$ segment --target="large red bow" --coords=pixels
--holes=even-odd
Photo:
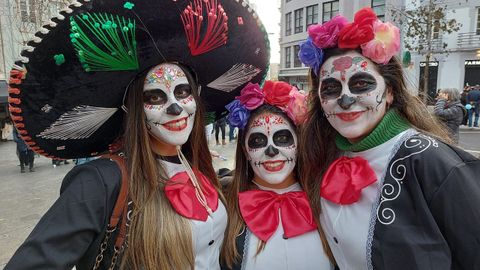
[[[286,238],[297,236],[316,229],[317,229],[306,193],[302,191],[296,191],[279,194],[271,191],[257,190],[252,190],[239,193],[239,204],[241,213],[249,229],[261,240],[266,241],[274,234],[278,227],[279,223],[279,208],[281,217],[284,234]]]
[[[180,172],[171,177],[164,190],[166,196],[177,213],[187,218],[203,221],[207,220],[209,214],[205,208],[199,201],[196,196],[195,189],[189,178],[188,174],[185,172]],[[195,169],[194,172],[206,198],[208,206],[214,211],[218,208],[218,195],[217,191],[205,175]]]
[[[360,199],[362,189],[377,181],[377,176],[369,164],[368,161],[360,157],[348,158],[350,157],[340,157],[332,163],[323,177],[321,187],[321,196],[326,199],[337,204],[341,204],[343,205],[355,203]]]

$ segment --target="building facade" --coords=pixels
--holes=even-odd
[[[341,14],[351,21],[355,12],[364,7],[371,7],[382,20],[390,20],[389,6],[402,7],[405,0],[301,0],[282,0],[281,5],[281,23],[280,46],[281,63],[279,73],[279,79],[288,82],[293,85],[296,85],[299,89],[308,90],[308,68],[303,65],[298,58],[299,44],[307,38],[307,29],[309,25],[314,24],[321,23],[329,20],[336,15]]]
[[[27,42],[32,38],[34,33],[38,31],[43,23],[47,22],[51,17],[56,16],[61,8],[65,7],[71,0],[2,0],[0,3],[0,80],[7,80],[9,76],[9,72],[15,60],[19,58],[21,50]]]
[[[433,100],[438,89],[445,88],[456,88],[462,91],[465,85],[480,85],[480,0],[475,0],[441,1],[437,0],[439,3],[447,6],[447,20],[454,19],[461,24],[459,31],[450,34],[433,31],[433,37],[432,41],[433,51],[429,65],[429,74],[428,93],[431,101]],[[426,64],[424,55],[412,52],[412,68],[409,70],[414,82],[417,87],[422,87],[423,83],[423,74]],[[446,48],[442,48],[444,43],[448,45]]]

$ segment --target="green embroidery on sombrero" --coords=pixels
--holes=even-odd
[[[77,53],[78,58],[86,72],[93,71],[135,70],[139,69],[136,46],[135,33],[136,26],[135,20],[116,15],[96,13],[85,13],[70,18],[71,31],[70,38],[73,45]]]

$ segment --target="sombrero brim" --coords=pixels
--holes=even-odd
[[[233,0],[183,0],[171,1],[133,0],[129,2],[110,0],[84,1],[76,2],[45,26],[22,53],[22,62],[18,62],[11,75],[9,100],[11,113],[18,129],[26,142],[36,151],[46,156],[60,158],[72,158],[96,155],[107,150],[109,145],[121,132],[123,113],[120,109],[126,87],[137,74],[163,62],[178,62],[190,68],[195,74],[201,87],[201,94],[208,111],[224,112],[224,105],[233,99],[248,81],[261,83],[264,79],[268,70],[269,50],[268,36],[254,11],[244,2]],[[94,57],[100,57],[96,64],[85,58],[78,48],[84,48],[85,44],[76,43],[78,30],[72,30],[73,27],[80,28],[86,36],[95,31],[90,29],[87,23],[99,23],[101,29],[109,21],[126,31],[117,33],[119,41],[131,40],[130,44],[116,44],[115,40],[102,43],[102,35],[107,35],[108,29],[99,30],[96,35],[89,36],[92,46],[102,51]],[[186,18],[183,14],[195,11],[195,5],[203,9],[203,19],[193,16]],[[216,19],[207,20],[208,8],[219,18],[223,16],[223,22],[227,27],[220,27]],[[123,65],[118,59],[134,59],[126,54],[137,56],[136,64]],[[199,31],[188,34],[186,23],[189,18],[191,26],[197,24]],[[130,39],[124,33],[131,34]],[[214,27],[207,27],[213,22]]]

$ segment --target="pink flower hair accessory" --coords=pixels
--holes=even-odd
[[[290,93],[290,100],[287,106],[285,111],[289,117],[293,120],[296,125],[300,125],[304,123],[305,122],[308,109],[307,104],[307,98],[306,94],[298,90],[297,88],[293,87]]]
[[[323,49],[328,48],[336,47],[338,42],[339,34],[340,30],[341,30],[348,24],[348,20],[344,17],[340,15],[337,15],[327,22],[322,25],[318,24],[309,26],[307,31],[309,36],[312,40],[316,47]]]
[[[257,108],[263,104],[265,96],[262,90],[258,84],[253,84],[249,82],[241,91],[241,92],[240,96],[236,97],[237,100],[249,110],[253,110]]]
[[[373,61],[379,64],[387,64],[392,57],[397,54],[400,50],[400,36],[399,29],[395,26],[388,22],[384,23],[378,19],[373,25],[374,39],[366,43],[361,45],[363,55],[369,58]]]

